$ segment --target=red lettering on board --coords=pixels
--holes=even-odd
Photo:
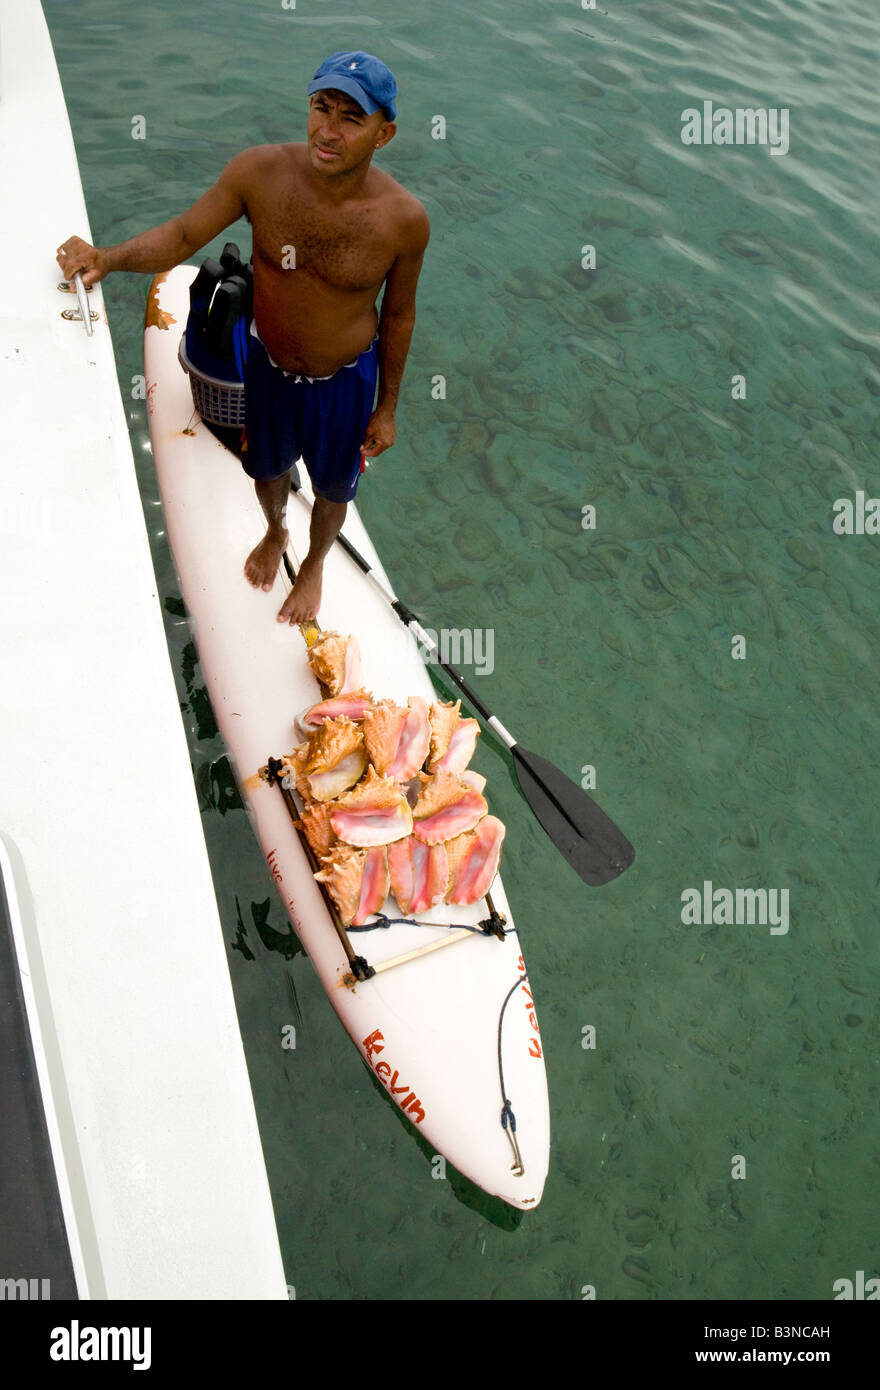
[[[391,1064],[384,1060],[376,1062],[374,1054],[383,1052],[385,1048],[384,1036],[380,1030],[376,1029],[364,1039],[362,1044],[368,1061],[381,1083],[396,1096],[405,1096],[404,1100],[398,1102],[402,1108],[417,1125],[425,1118],[425,1113],[418,1098],[407,1083],[399,1084],[399,1070],[392,1070]]]
[[[534,1035],[529,1042],[529,1055],[538,1058],[542,1057],[540,1038],[540,1032],[534,1007],[534,1000],[526,983],[522,982],[522,989],[525,999],[527,1018]],[[518,961],[520,970],[525,974],[525,963],[521,954]]]
[[[384,1050],[384,1037],[380,1030],[377,1029],[362,1041],[367,1054],[368,1059],[372,1064],[373,1051],[380,1052]]]

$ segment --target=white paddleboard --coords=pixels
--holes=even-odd
[[[504,940],[472,932],[361,982],[352,981],[349,964],[280,789],[259,777],[270,757],[280,758],[295,748],[294,717],[321,698],[299,629],[275,621],[290,585],[282,569],[270,594],[251,587],[242,574],[245,559],[266,528],[253,485],[236,459],[195,416],[189,382],[177,359],[196,267],[183,265],[155,280],[145,331],[145,362],[153,450],[173,557],[213,708],[252,823],[285,907],[333,1005],[370,1070],[425,1140],[474,1183],[518,1209],[533,1209],[541,1198],[549,1161],[549,1109],[543,1051],[530,984],[500,875],[490,889],[495,907],[508,921]],[[378,699],[437,698],[418,648],[385,601],[338,544],[326,559],[320,627],[356,636],[362,654],[363,684]],[[353,947],[374,967],[452,935],[446,923],[475,925],[489,917],[486,899],[466,908],[441,906],[419,915],[419,923],[350,934]],[[295,566],[307,551],[310,510],[292,496],[287,517]],[[386,576],[354,507],[350,504],[344,532],[387,584]],[[501,1117],[505,1098],[515,1118],[520,1163]],[[384,905],[388,918],[403,917],[392,897]],[[311,501],[305,469],[300,463],[303,490]],[[492,811],[492,784],[484,791]]]

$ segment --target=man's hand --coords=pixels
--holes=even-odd
[[[257,147],[234,157],[226,166],[216,184],[183,214],[115,246],[98,248],[75,236],[67,239],[57,248],[57,260],[67,280],[79,271],[86,287],[99,281],[112,271],[128,271],[155,275],[168,270],[186,260],[247,211],[246,192],[264,167],[270,147]]]
[[[396,426],[393,412],[386,407],[378,407],[371,416],[366,428],[362,449],[365,456],[369,458],[374,458],[392,446],[396,438]]]
[[[110,268],[103,250],[95,247],[78,237],[74,236],[69,238],[59,246],[56,257],[65,279],[71,281],[77,272],[81,272],[84,286],[88,287],[100,281],[108,272]]]

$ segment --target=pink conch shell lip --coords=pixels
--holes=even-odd
[[[354,638],[350,638],[346,648],[342,689],[340,693],[356,690],[360,686],[361,680],[361,664],[360,651],[357,643]]]
[[[413,834],[427,844],[437,844],[474,828],[488,812],[488,805],[482,795],[474,789],[468,789],[458,801],[441,809],[432,815],[415,821],[413,827]]]
[[[368,806],[337,810],[331,813],[331,824],[338,838],[346,843],[360,847],[385,845],[406,837],[412,832],[412,813],[405,799],[401,798],[400,804],[393,806]]]
[[[446,752],[436,763],[431,764],[431,771],[446,771],[452,773],[461,773],[467,766],[475,750],[477,738],[480,732],[478,721],[474,719],[466,719],[458,721]]]
[[[429,750],[430,740],[430,730],[427,702],[419,697],[410,697],[408,709],[400,733],[396,750],[392,761],[388,769],[388,775],[402,781],[407,781],[414,776],[424,762]]]
[[[372,698],[368,693],[352,692],[348,694],[331,697],[312,706],[298,715],[295,721],[295,727],[305,735],[311,732],[325,720],[345,717],[353,721],[360,721],[372,706]]]
[[[412,835],[388,847],[388,857],[392,890],[402,911],[407,914],[425,911],[444,897],[448,878],[448,861],[444,845],[428,846]]]
[[[444,899],[447,887],[448,875],[448,862],[445,846],[442,843],[428,847],[427,861],[417,861],[414,877],[415,895],[410,910],[416,912],[424,912],[436,903]],[[421,844],[414,835],[412,836],[413,844]]]
[[[473,842],[459,866],[455,882],[447,895],[447,902],[454,905],[464,906],[476,901],[488,891],[497,872],[501,846],[505,833],[504,824],[493,816],[486,816],[478,827]]]
[[[358,926],[363,925],[369,916],[379,912],[387,897],[390,886],[390,877],[386,850],[383,845],[369,849],[364,866],[358,907],[350,925]]]

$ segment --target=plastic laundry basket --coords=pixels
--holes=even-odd
[[[226,381],[203,373],[190,362],[185,349],[185,338],[182,336],[178,352],[179,360],[184,371],[188,374],[195,408],[203,420],[219,426],[231,428],[243,428],[245,424],[245,408],[244,387],[242,383]]]

